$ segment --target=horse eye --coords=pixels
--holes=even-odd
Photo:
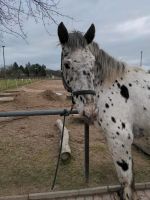
[[[66,69],[70,69],[70,67],[68,63],[65,63],[64,65]]]

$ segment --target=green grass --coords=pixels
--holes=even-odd
[[[0,82],[0,91],[5,91],[3,90],[18,88],[20,86],[21,86],[32,83],[32,82],[36,80],[34,79],[1,79]]]

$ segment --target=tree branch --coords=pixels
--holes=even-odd
[[[74,19],[70,17],[61,13],[58,8],[59,0],[8,0],[0,0],[0,34],[3,35],[4,33],[9,34],[7,33],[14,35],[22,37],[24,39],[28,38],[27,37],[23,27],[25,20],[27,20],[32,17],[35,21],[37,23],[41,21],[47,32],[48,32],[47,27],[50,21],[58,25],[56,17],[66,17],[70,19]]]

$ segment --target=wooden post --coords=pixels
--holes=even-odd
[[[64,128],[64,132],[62,145],[61,156],[61,160],[64,161],[69,160],[71,157],[71,150],[69,144],[69,132],[67,128],[65,126]],[[61,120],[59,119],[57,119],[56,124],[57,128],[58,127],[60,134],[62,134],[63,124]]]
[[[142,50],[140,53],[140,66],[142,66],[142,62],[143,52]]]
[[[4,68],[4,79],[6,79],[6,73],[5,60],[5,51],[4,50],[5,46],[2,46],[3,50],[3,56]]]

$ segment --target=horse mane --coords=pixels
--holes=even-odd
[[[96,67],[98,67],[99,75],[100,79],[104,81],[105,80],[110,81],[115,80],[118,76],[122,76],[125,74],[126,70],[126,65],[124,62],[118,61],[103,50],[99,48],[99,46],[96,42],[92,42],[91,44],[88,45],[87,42],[82,33],[78,31],[74,31],[70,33],[69,32],[69,37],[66,46],[73,51],[74,50],[78,48],[86,48],[88,46],[91,53],[95,56],[96,62]]]
[[[100,49],[98,44],[96,42],[92,42],[89,46],[89,48],[92,53],[95,57],[96,61],[96,67],[99,69],[97,70],[99,73],[100,79],[104,81],[112,81],[119,77],[124,76],[124,75],[126,71],[127,66],[124,62],[116,60],[116,59],[111,56],[102,49]]]

